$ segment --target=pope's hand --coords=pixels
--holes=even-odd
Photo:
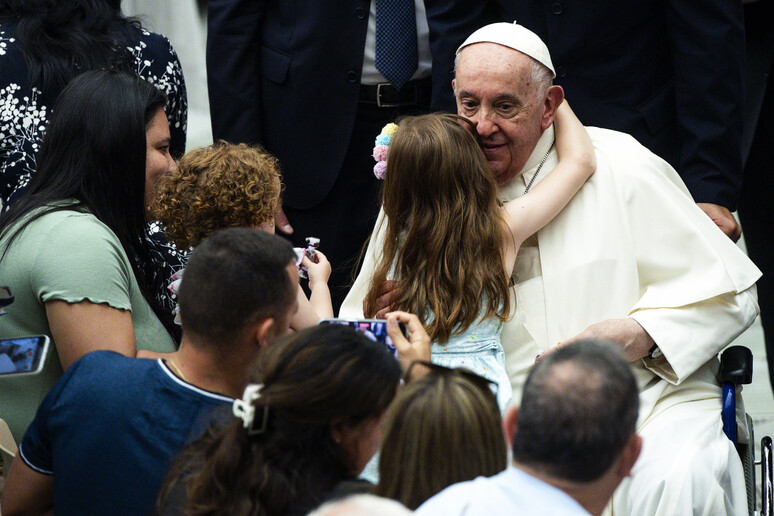
[[[391,311],[393,299],[397,294],[397,282],[392,280],[386,280],[381,286],[379,290],[379,296],[376,301],[374,307],[367,306],[365,299],[363,302],[363,309],[365,316],[380,319],[386,318],[387,313]]]
[[[622,319],[610,319],[592,325],[576,336],[560,343],[555,347],[538,356],[538,360],[558,348],[584,339],[599,339],[609,341],[620,346],[629,362],[634,362],[648,355],[650,350],[655,343],[648,333],[636,320],[629,318]]]
[[[697,203],[697,205],[733,242],[737,242],[741,236],[742,231],[729,209],[723,206],[710,203]]]

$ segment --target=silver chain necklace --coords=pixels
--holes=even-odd
[[[553,149],[555,145],[555,137],[548,150],[543,157],[535,173],[527,185],[524,194],[528,193],[530,189],[538,175],[545,163],[550,153]]]

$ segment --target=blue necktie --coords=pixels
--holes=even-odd
[[[414,0],[376,0],[376,30],[375,53],[375,65],[377,69],[395,88],[399,89],[412,77],[418,66],[416,19]]]

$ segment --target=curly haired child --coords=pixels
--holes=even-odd
[[[193,150],[183,156],[176,169],[163,177],[158,186],[153,211],[162,224],[167,236],[178,248],[186,249],[195,247],[215,230],[230,227],[251,227],[274,233],[274,216],[282,186],[278,160],[259,146],[237,145],[220,141],[206,147]],[[291,320],[291,327],[297,330],[316,324],[320,319],[334,317],[327,281],[332,268],[323,253],[316,251],[316,263],[304,256],[301,263],[307,268],[311,295],[308,301],[300,286],[298,292],[299,309]]]

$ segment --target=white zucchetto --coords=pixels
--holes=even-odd
[[[556,78],[556,75],[547,46],[535,33],[514,21],[513,23],[504,22],[489,24],[473,32],[456,51],[456,55],[465,47],[472,44],[486,42],[502,45],[522,53],[536,60],[548,68],[552,73],[552,77]]]

